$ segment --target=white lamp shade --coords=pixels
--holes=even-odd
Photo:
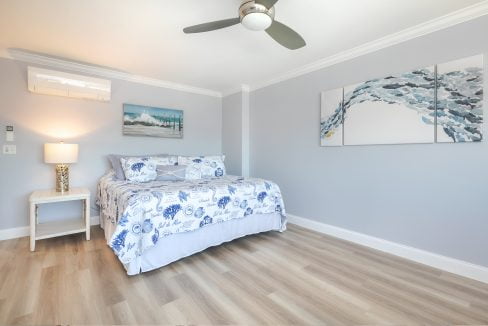
[[[78,158],[78,144],[53,143],[46,143],[44,146],[44,155],[45,163],[60,164],[76,163]]]

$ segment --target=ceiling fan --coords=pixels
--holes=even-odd
[[[239,9],[239,17],[205,23],[184,28],[184,33],[188,34],[206,32],[220,29],[236,25],[240,23],[250,30],[257,31],[264,31],[277,42],[288,49],[294,50],[305,46],[306,42],[299,34],[287,26],[275,20],[274,21],[275,11],[274,6],[278,0],[244,0]]]

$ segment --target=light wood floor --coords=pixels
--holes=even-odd
[[[118,260],[104,242],[103,235],[98,227],[92,227],[92,240],[88,242],[80,235],[39,241],[34,253],[29,252],[28,238],[0,241],[0,324],[257,324],[488,324],[488,285],[463,278],[294,226],[289,226],[289,230],[283,234],[271,233],[248,237],[211,249],[155,271],[129,278]]]

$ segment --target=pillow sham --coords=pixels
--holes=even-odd
[[[178,158],[177,156],[173,156],[167,155],[169,156],[160,157],[162,156],[152,156],[149,158],[155,162],[157,166],[174,166],[178,165]]]
[[[157,170],[156,168],[157,174],[156,181],[178,181],[185,180],[186,174],[186,169],[187,167],[183,165],[157,165]]]
[[[171,157],[175,165],[177,162],[177,156],[171,156],[167,154],[142,155],[127,155],[113,154],[109,154],[108,158],[115,173],[115,179],[118,180],[125,180],[125,176],[124,171],[121,164],[121,158],[126,158],[124,159],[130,158],[155,157],[160,158]]]
[[[187,178],[192,179],[204,178],[217,177],[221,177],[225,175],[226,171],[224,163],[225,157],[224,155],[220,156],[196,156],[192,157],[178,156],[178,164],[187,165]]]
[[[154,181],[157,176],[156,166],[156,162],[147,157],[133,157],[131,158],[122,158],[120,159],[124,174],[126,180],[137,182],[145,182]]]

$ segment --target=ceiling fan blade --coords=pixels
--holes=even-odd
[[[267,8],[269,9],[273,7],[276,3],[279,0],[257,0],[254,2],[262,5],[263,5]]]
[[[306,44],[305,40],[296,32],[287,26],[275,20],[270,27],[266,29],[266,33],[270,36],[277,42],[283,46],[291,50],[295,50],[305,46]]]
[[[232,19],[227,19],[218,21],[210,22],[192,26],[183,29],[184,33],[188,34],[193,33],[198,33],[211,31],[216,30],[235,25],[240,23],[240,18],[230,18]]]

